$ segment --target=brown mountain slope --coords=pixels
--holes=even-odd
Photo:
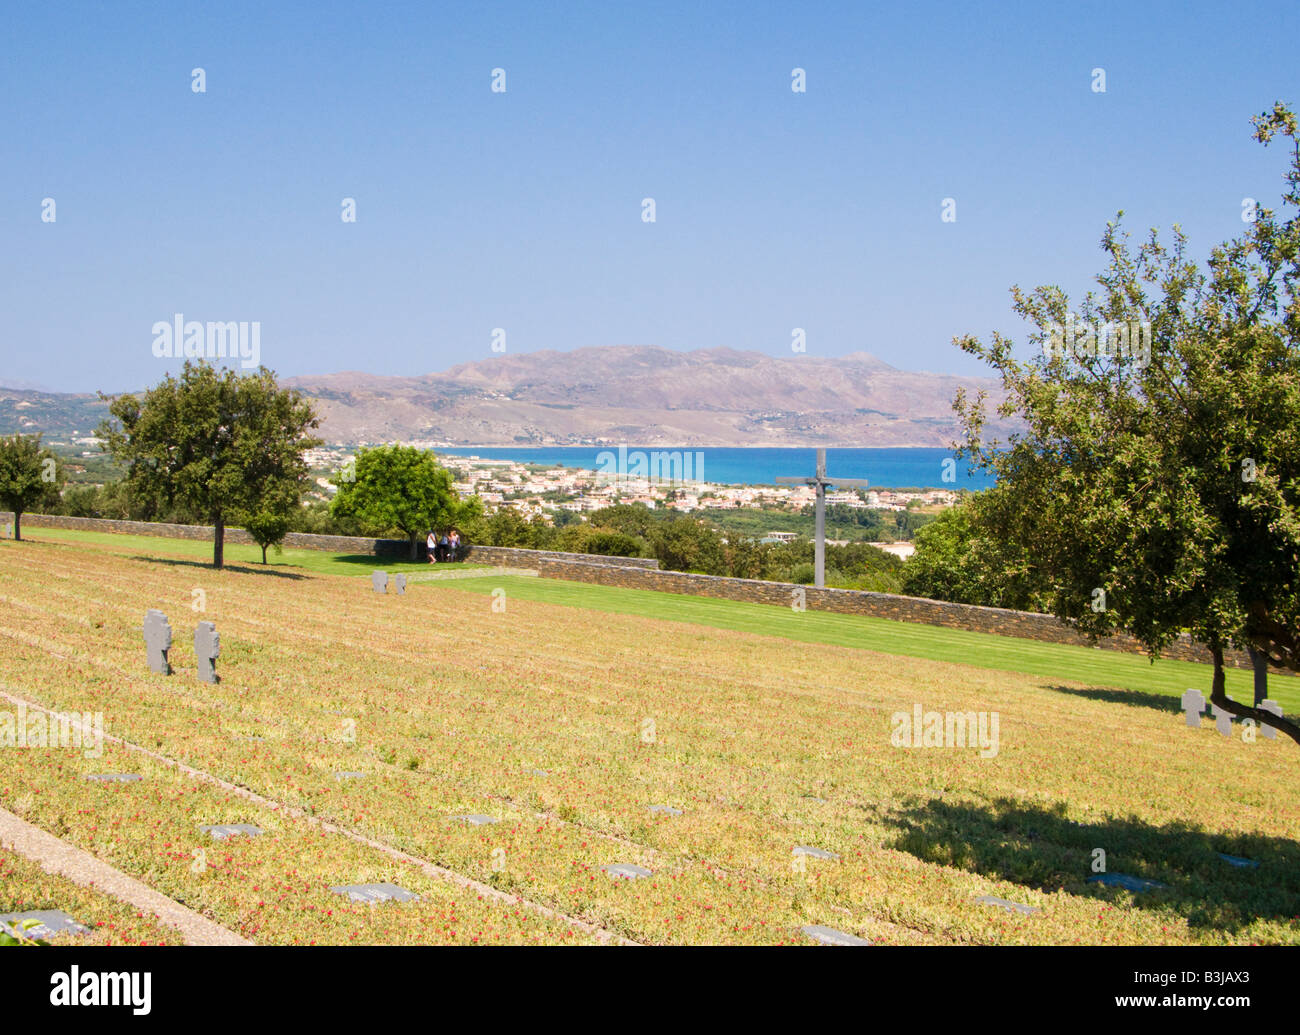
[[[711,446],[947,446],[959,435],[951,403],[958,387],[987,390],[994,404],[1000,396],[993,380],[897,370],[865,352],[833,359],[799,356],[784,358],[720,348],[683,352],[645,346],[608,346],[499,356],[453,367],[442,373],[406,378],[347,373],[286,379],[287,383],[316,399],[323,418],[322,436],[330,441],[350,443],[421,439],[456,445],[535,445],[622,442],[638,445]],[[1002,434],[1006,429],[993,423],[990,430]]]

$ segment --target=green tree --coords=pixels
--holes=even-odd
[[[1263,207],[1246,233],[1213,249],[1204,271],[1186,255],[1186,238],[1176,226],[1170,248],[1153,232],[1134,253],[1115,220],[1101,239],[1110,264],[1074,314],[1060,287],[1039,287],[1029,294],[1013,289],[1016,312],[1036,328],[1029,340],[1043,351],[1024,363],[1013,357],[1011,341],[997,334],[988,346],[971,337],[957,339],[960,347],[995,367],[1007,395],[998,412],[1023,416],[1027,428],[1004,444],[983,442],[984,398],[955,400],[967,434],[964,451],[997,476],[1011,505],[992,513],[990,531],[1031,547],[1044,580],[1052,586],[1052,609],[1062,620],[1093,636],[1128,631],[1156,655],[1184,630],[1208,646],[1214,662],[1211,702],[1233,714],[1275,726],[1300,743],[1300,726],[1226,697],[1223,650],[1230,645],[1263,651],[1276,666],[1300,670],[1300,268],[1300,148],[1295,117],[1282,103],[1254,120],[1256,138],[1265,145],[1278,136],[1292,142],[1283,220]],[[1149,359],[1142,348],[1106,355],[1097,340],[1068,333],[1079,325],[1120,324],[1133,333],[1149,322]]]
[[[399,531],[409,539],[411,561],[418,558],[420,541],[428,529],[441,530],[456,526],[464,517],[468,524],[481,509],[462,506],[453,488],[450,473],[438,464],[431,453],[409,446],[389,445],[358,451],[353,472],[345,479],[342,475],[332,481],[339,488],[331,509],[336,516],[355,518],[377,535]]]
[[[656,525],[649,531],[649,540],[655,556],[666,569],[717,575],[727,574],[727,562],[720,533],[706,522],[683,516]]]
[[[219,373],[211,364],[186,362],[179,378],[169,375],[140,399],[130,394],[111,399],[112,420],[103,421],[97,432],[114,458],[126,468],[125,484],[131,498],[154,512],[179,508],[199,515],[214,526],[213,564],[222,568],[225,527],[232,515],[259,513],[267,496],[292,491],[296,503],[308,477],[303,451],[321,443],[307,433],[320,424],[310,404],[296,390],[280,389],[273,373],[262,366],[256,374],[240,375],[229,369]]]
[[[62,463],[54,453],[41,445],[41,435],[29,436],[16,434],[7,438],[0,438],[0,505],[14,513],[14,538],[21,540],[21,515],[38,507],[57,507],[60,500],[60,491],[65,479]]]
[[[940,513],[936,519],[922,527],[915,537],[916,552],[903,564],[901,590],[908,595],[961,603],[1033,611],[1051,611],[1050,591],[1032,553],[1001,534],[997,511],[1018,505],[1013,488],[1002,485],[975,495]]]

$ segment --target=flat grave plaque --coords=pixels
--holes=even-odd
[[[213,839],[220,840],[239,835],[254,836],[260,835],[263,831],[255,825],[249,824],[218,824],[201,826],[201,830],[211,835]]]
[[[455,815],[452,818],[475,826],[493,824],[499,821],[491,816],[480,814]]]
[[[1168,887],[1168,885],[1157,881],[1120,873],[1106,873],[1089,878],[1088,883],[1096,883],[1106,886],[1121,887],[1134,892],[1144,892]]]
[[[365,773],[353,771],[343,771],[334,773],[337,780],[357,779],[364,778]]]
[[[1258,868],[1260,862],[1243,857],[1239,857],[1224,853],[1217,853],[1219,858],[1224,861],[1235,867],[1242,868]]]
[[[537,769],[529,769],[525,771],[530,775],[545,777],[551,775],[548,771]]]
[[[800,855],[823,859],[831,859],[835,860],[839,859],[839,855],[819,848],[808,846],[797,846],[792,850],[792,854],[798,856]]]
[[[1032,907],[989,895],[976,897],[975,902],[996,907],[1008,912],[1018,912],[1024,915],[1033,915],[1041,910],[1036,907]]]
[[[89,929],[61,910],[38,910],[0,915],[0,922],[14,937],[44,940],[57,935],[80,935],[89,933]],[[27,920],[33,920],[38,922],[24,931],[18,925]]]
[[[603,867],[603,870],[611,876],[629,879],[648,877],[652,875],[651,871],[641,866],[630,864],[614,864]]]
[[[376,883],[355,885],[332,886],[330,890],[336,893],[345,895],[354,901],[371,903],[387,901],[419,901],[420,896],[401,887],[390,883]]]
[[[87,780],[101,782],[132,782],[142,779],[141,774],[119,773],[109,773],[107,774],[86,774],[84,778]]]
[[[865,946],[873,944],[868,940],[824,925],[809,925],[801,928],[803,934],[812,939],[826,945],[841,946]]]
[[[660,813],[673,816],[679,816],[683,814],[682,810],[666,805],[651,805],[648,810],[653,813]]]

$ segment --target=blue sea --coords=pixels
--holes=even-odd
[[[873,488],[935,488],[980,490],[990,487],[996,479],[980,471],[972,471],[963,459],[949,466],[955,480],[944,481],[945,461],[953,458],[952,451],[941,448],[827,448],[827,468],[828,476],[868,480]],[[700,463],[691,472],[692,480],[737,485],[773,484],[777,476],[813,476],[817,456],[815,448],[759,448],[681,447],[681,452],[694,454]],[[607,451],[617,454],[618,447],[577,446],[573,447],[534,447],[438,448],[437,453],[595,470],[602,468],[597,456]],[[629,454],[640,449],[643,453],[676,451],[667,447],[627,447]]]

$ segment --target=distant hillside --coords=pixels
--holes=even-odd
[[[108,416],[108,404],[99,400],[95,394],[73,393],[61,393],[0,387],[0,434],[12,434],[16,432],[26,434],[43,433],[46,439],[66,439],[89,436],[102,419]]]
[[[450,445],[575,445],[607,442],[686,446],[947,446],[959,433],[951,403],[958,387],[987,390],[994,401],[1001,397],[995,380],[901,371],[864,352],[834,359],[799,356],[780,358],[722,348],[684,352],[644,346],[609,346],[500,356],[417,377],[382,377],[353,372],[294,378],[286,381],[318,400],[325,420],[325,437],[333,441],[428,440]]]
[[[501,356],[456,366],[444,372],[412,377],[387,377],[354,372],[288,378],[284,381],[315,400],[323,419],[321,434],[328,442],[353,444],[400,440],[471,446],[630,444],[649,446],[948,446],[960,433],[951,404],[958,387],[987,391],[993,404],[1001,398],[995,380],[897,370],[866,352],[833,359],[801,356],[782,358],[721,348],[683,352],[644,346],[608,346]],[[0,433],[42,431],[57,438],[90,433],[108,409],[95,395],[0,389]],[[989,429],[1002,436],[1008,428],[993,421]]]

